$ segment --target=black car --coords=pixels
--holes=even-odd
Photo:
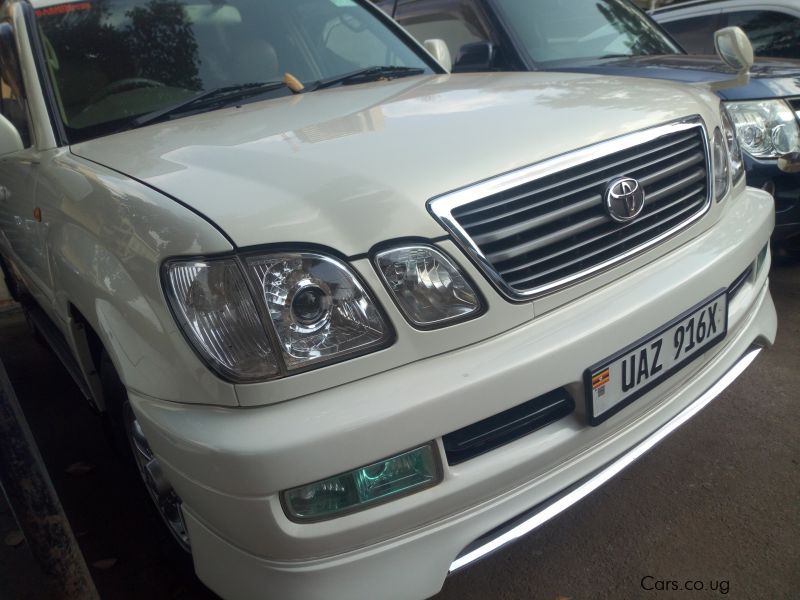
[[[664,79],[692,84],[711,84],[731,79],[735,72],[717,57],[689,55],[644,12],[627,0],[385,0],[377,3],[420,41],[435,38],[444,40],[454,60],[452,71],[526,70],[570,71]],[[775,197],[777,223],[773,241],[783,241],[800,236],[800,173],[796,172],[800,146],[800,61],[784,59],[761,60],[752,67],[749,84],[717,91],[734,121],[745,156],[748,185],[769,190]]]
[[[722,27],[735,26],[742,28],[751,40],[754,52],[758,56],[800,59],[800,0],[707,0],[695,0],[688,2],[666,6],[648,13],[690,53],[705,54],[714,52],[714,32]]]

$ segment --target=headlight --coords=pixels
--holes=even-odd
[[[763,100],[761,101],[733,102],[725,104],[735,126],[738,139],[744,151],[756,158],[777,158],[785,154],[800,151],[800,127],[790,106],[782,100]]]
[[[324,361],[338,360],[342,357],[375,349],[389,341],[391,333],[374,302],[349,269],[342,263],[327,256],[311,252],[290,252],[277,254],[249,257],[246,262],[266,306],[280,344],[284,361],[289,371]]]
[[[261,381],[304,368],[375,350],[390,342],[392,333],[375,303],[347,266],[335,259],[312,252],[289,252],[247,257],[243,262],[253,284],[255,298],[243,272],[240,259],[170,260],[164,267],[164,285],[166,296],[179,324],[195,350],[210,367],[225,379],[239,383]],[[277,352],[272,340],[276,339],[281,351]]]
[[[178,322],[191,343],[212,369],[227,379],[239,382],[262,380],[278,374],[278,364],[257,310],[235,258],[209,261],[178,261],[167,263],[165,270],[165,287],[166,295]]]
[[[729,188],[730,176],[730,168],[728,152],[728,146],[724,136],[719,128],[716,128],[713,135],[712,144],[713,167],[714,179],[714,194],[717,201],[721,200],[725,195]]]
[[[736,134],[735,127],[727,110],[723,107],[721,113],[722,119],[723,131],[727,144],[731,170],[731,177],[734,183],[738,182],[740,178],[744,175],[744,164],[740,146]]]
[[[444,325],[475,316],[480,313],[482,306],[478,295],[464,277],[445,255],[430,246],[406,246],[379,252],[374,258],[381,277],[406,318],[415,326],[424,328]]]

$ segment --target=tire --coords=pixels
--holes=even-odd
[[[31,301],[22,302],[22,308],[25,319],[32,337],[43,347],[52,352],[50,345],[36,325],[31,316],[31,312],[32,308]]]
[[[130,473],[146,491],[152,508],[157,512],[174,547],[184,557],[189,557],[191,553],[188,531],[184,522],[181,510],[181,501],[162,474],[155,458],[132,410],[125,387],[118,375],[107,353],[102,350],[100,362],[100,372],[107,409],[107,428],[112,445],[126,465]]]
[[[34,300],[27,292],[21,283],[17,279],[4,261],[0,257],[0,268],[7,288],[12,299],[20,304],[23,310],[25,318],[32,336],[44,347],[50,349],[49,344],[45,338],[36,326],[30,315],[30,311],[36,306]]]
[[[2,274],[6,286],[12,299],[19,302],[21,298],[21,292],[19,284],[3,260],[0,257],[0,271]]]

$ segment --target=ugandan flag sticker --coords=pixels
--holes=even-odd
[[[598,373],[592,375],[592,389],[597,390],[601,388],[606,385],[609,381],[610,373],[609,368],[606,368]]]

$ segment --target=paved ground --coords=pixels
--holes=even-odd
[[[779,311],[780,329],[776,347],[762,356],[732,387],[693,420],[634,466],[588,499],[522,541],[448,580],[437,600],[475,599],[714,598],[800,598],[800,302],[800,266],[773,269],[772,289]],[[167,558],[154,514],[142,509],[145,499],[107,450],[100,423],[82,404],[76,390],[50,353],[30,338],[18,313],[0,313],[0,356],[11,374],[56,485],[89,563],[116,558],[110,569],[92,568],[101,596],[111,600],[209,599],[214,597],[180,563]],[[0,546],[0,598],[47,600],[49,596],[22,546],[14,548]],[[705,591],[662,591],[665,581],[696,582]],[[0,539],[13,525],[8,510],[0,505]],[[89,463],[94,469],[84,475],[71,475],[65,471],[76,462]]]

